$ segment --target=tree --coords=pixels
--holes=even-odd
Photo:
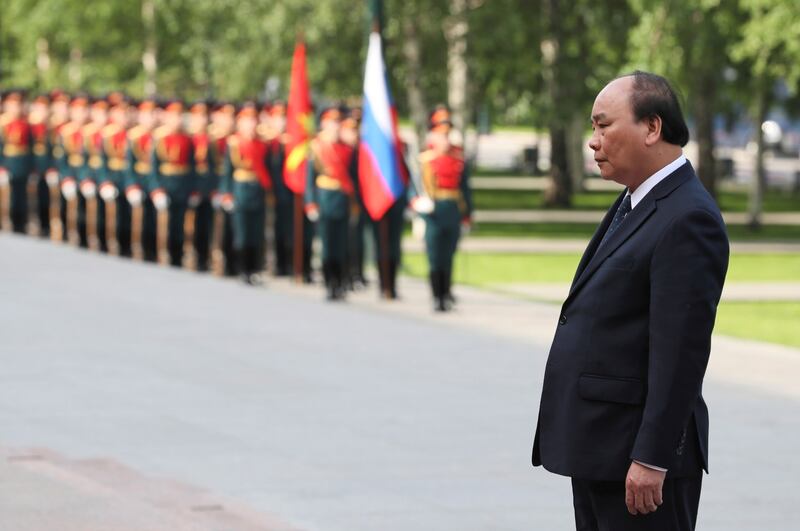
[[[766,188],[766,173],[764,165],[764,143],[761,125],[764,121],[774,97],[774,88],[777,80],[784,80],[792,93],[797,94],[800,81],[800,25],[796,5],[778,0],[741,0],[741,4],[748,16],[742,28],[740,39],[731,46],[731,56],[747,65],[751,73],[749,88],[754,95],[750,109],[756,132],[757,153],[756,158],[756,174],[751,181],[749,204],[749,225],[755,229],[760,227],[764,193]]]

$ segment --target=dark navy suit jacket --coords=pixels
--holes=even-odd
[[[625,193],[621,194],[601,223],[584,254],[563,307],[546,366],[532,461],[554,473],[589,480],[624,480],[632,459],[668,469],[668,477],[688,477],[708,470],[708,411],[702,396],[702,383],[709,357],[711,334],[728,264],[729,246],[724,224],[717,206],[700,182],[688,161],[654,187],[637,205],[604,244],[597,249]]]

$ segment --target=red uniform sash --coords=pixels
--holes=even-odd
[[[354,188],[349,168],[353,154],[353,149],[349,146],[341,142],[330,143],[316,138],[312,145],[314,150],[315,157],[319,163],[324,169],[324,173],[339,182],[342,190],[349,195],[353,194]]]

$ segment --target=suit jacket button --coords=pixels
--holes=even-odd
[[[559,323],[560,325],[564,325],[567,323],[567,319],[566,315],[562,314],[559,319]]]

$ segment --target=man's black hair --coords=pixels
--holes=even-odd
[[[657,116],[662,120],[662,137],[666,142],[683,147],[687,144],[689,137],[688,128],[684,119],[678,97],[668,81],[660,75],[638,70],[624,77],[633,77],[633,84],[630,99],[634,116],[637,121]]]

